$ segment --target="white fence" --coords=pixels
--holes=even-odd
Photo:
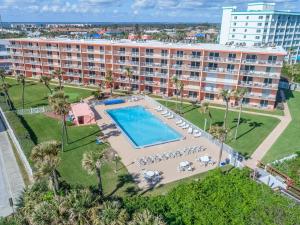
[[[41,106],[43,107],[32,108],[24,109],[20,109],[13,111],[17,113],[16,114],[20,115],[33,114],[43,113],[47,112],[51,112],[52,110],[50,106]]]
[[[7,131],[9,135],[13,142],[14,146],[15,146],[19,156],[23,164],[30,179],[31,181],[33,178],[33,173],[29,163],[24,153],[18,140],[15,135],[13,130],[10,125],[4,113],[0,106],[0,116],[3,121],[4,124],[7,129]]]
[[[149,96],[145,96],[145,100],[151,103],[152,105],[157,106],[161,106],[164,110],[168,110],[172,112],[174,115],[176,119],[180,119],[187,123],[188,124],[194,129],[200,130],[202,134],[202,136],[209,140],[212,143],[220,147],[221,143],[221,142],[214,138],[213,137],[213,136],[200,128],[196,126],[192,123],[184,118],[173,112],[168,108],[167,108],[161,104],[150,97]],[[231,164],[236,167],[243,167],[242,163],[240,162],[244,161],[244,157],[242,156],[232,148],[228,145],[224,143],[223,146],[223,150],[227,152],[229,154],[230,158],[230,164]]]

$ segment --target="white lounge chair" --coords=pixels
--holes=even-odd
[[[188,130],[188,134],[192,134],[193,132],[193,128],[191,126]]]
[[[164,115],[168,113],[168,111],[166,109],[165,111],[160,114],[163,115]]]
[[[162,111],[162,109],[163,111],[162,106],[159,106],[154,109],[157,111]]]
[[[194,133],[194,137],[196,138],[201,136],[202,135],[200,131],[199,130],[195,130]]]
[[[189,124],[187,124],[181,128],[185,129],[189,128]]]
[[[186,122],[181,122],[183,123],[177,125],[180,127],[182,127],[186,125]]]
[[[172,114],[166,118],[171,119],[175,118],[174,117],[174,115]]]
[[[182,123],[183,121],[180,119],[176,121],[176,123],[177,125]]]

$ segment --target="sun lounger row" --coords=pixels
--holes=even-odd
[[[183,149],[172,152],[167,152],[144,157],[137,160],[137,162],[139,166],[143,166],[155,163],[160,162],[164,160],[168,160],[173,158],[177,158],[179,157],[188,155],[204,151],[206,150],[206,148],[202,146],[197,146],[193,147],[187,147]]]
[[[128,102],[133,102],[138,101],[142,99],[142,97],[133,96],[129,98],[128,97]]]

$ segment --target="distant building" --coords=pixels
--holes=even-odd
[[[237,44],[243,43],[249,46],[276,45],[288,50],[293,47],[294,51],[289,59],[289,60],[296,61],[300,61],[300,12],[293,12],[281,10],[275,10],[275,3],[249,3],[246,11],[238,11],[236,7],[223,7],[223,14],[220,38],[220,44],[232,43]]]
[[[0,69],[4,69],[5,71],[9,72],[11,68],[11,63],[9,53],[7,51],[8,46],[9,42],[5,40],[0,40]]]

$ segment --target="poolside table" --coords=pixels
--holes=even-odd
[[[208,156],[202,156],[201,158],[200,156],[200,161],[206,163],[208,163],[210,161],[210,157]]]
[[[186,167],[190,166],[190,162],[186,161],[182,161],[184,162],[180,162],[179,166],[182,168],[186,168]]]
[[[155,176],[155,172],[151,171],[147,171],[146,173],[145,171],[145,176],[149,178],[153,178]]]

